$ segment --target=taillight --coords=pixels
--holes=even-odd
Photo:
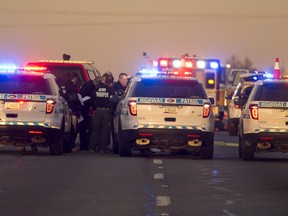
[[[49,114],[53,112],[56,102],[54,99],[47,99],[46,104],[46,114]]]
[[[203,107],[203,118],[207,118],[210,114],[211,109],[211,105],[209,103],[205,103]]]
[[[132,100],[128,101],[129,110],[131,115],[136,116],[137,114],[137,102],[135,100]]]
[[[258,120],[258,105],[256,104],[252,104],[249,106],[250,114],[251,112],[251,117],[256,120]]]

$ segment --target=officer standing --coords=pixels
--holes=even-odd
[[[81,87],[80,92],[79,92],[82,98],[82,100],[85,99],[83,102],[83,106],[81,108],[81,115],[84,119],[78,124],[80,143],[80,151],[87,150],[85,151],[89,150],[89,144],[91,133],[91,127],[92,125],[91,118],[89,118],[89,111],[91,106],[90,99],[92,93],[97,85],[99,85],[102,79],[102,77],[97,77],[93,80],[90,80],[84,83]]]
[[[91,104],[94,111],[93,115],[92,124],[92,131],[89,148],[90,148],[90,151],[103,153],[107,153],[108,149],[107,147],[110,142],[110,129],[111,125],[110,124],[111,120],[113,103],[117,102],[117,96],[115,90],[111,87],[113,82],[113,76],[106,76],[105,83],[101,82],[98,86],[96,86],[94,91],[91,97]]]

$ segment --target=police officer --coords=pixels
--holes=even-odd
[[[108,145],[110,142],[110,132],[111,126],[110,124],[111,120],[113,103],[117,102],[117,97],[116,93],[112,87],[113,80],[113,76],[105,76],[105,83],[101,82],[98,86],[96,86],[94,91],[91,97],[91,104],[94,111],[93,115],[92,124],[92,131],[89,148],[90,148],[90,151],[104,153],[108,152]]]
[[[117,93],[118,96],[121,97],[125,90],[126,90],[128,82],[128,75],[125,73],[120,73],[118,79],[118,80],[113,87]]]
[[[90,80],[84,83],[81,87],[80,92],[79,92],[82,98],[82,100],[87,99],[83,101],[83,106],[81,106],[81,115],[83,119],[78,125],[80,142],[80,151],[87,150],[85,151],[89,150],[89,144],[91,133],[91,127],[92,125],[91,118],[89,118],[89,111],[91,106],[90,99],[91,95],[95,88],[95,86],[99,85],[102,79],[102,77],[97,77],[93,80]]]

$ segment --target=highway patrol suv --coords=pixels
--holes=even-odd
[[[288,153],[288,82],[287,80],[261,80],[257,81],[242,112],[240,119],[239,144],[239,155],[244,160],[254,160],[254,153],[271,152],[281,152]]]
[[[248,97],[251,92],[251,91],[254,86],[256,81],[261,80],[265,78],[265,74],[247,73],[246,73],[239,75],[240,81],[233,95],[228,107],[228,132],[230,136],[236,136],[238,133],[239,118],[241,114],[241,108],[242,108],[239,103],[239,98],[240,94],[243,94]]]
[[[159,76],[146,76],[137,76],[133,78],[119,103],[115,112],[114,122],[116,141],[117,145],[114,146],[114,150],[119,147],[119,152],[120,156],[131,156],[133,148],[144,151],[154,148],[172,151],[182,149],[191,152],[198,152],[203,159],[212,159],[214,146],[214,116],[211,110],[211,104],[204,89],[202,84],[195,78],[191,78]]]
[[[60,96],[59,89],[55,81],[55,76],[49,73],[28,72],[18,69],[4,69],[0,67],[0,144],[6,144],[18,146],[36,144],[37,146],[48,147],[51,155],[60,155],[64,152],[71,152],[74,143],[71,143],[73,133],[72,114],[70,109],[67,104],[66,100]]]

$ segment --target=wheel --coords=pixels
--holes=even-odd
[[[236,124],[235,120],[234,122],[230,119],[228,119],[228,134],[231,136],[237,136],[238,132],[238,124]]]
[[[65,138],[63,142],[63,152],[66,153],[71,153],[75,144],[75,141],[77,137],[77,133],[75,132],[74,127],[75,126],[71,125],[71,128],[69,133]]]
[[[213,159],[214,149],[214,141],[210,141],[212,142],[208,142],[204,143],[204,144],[201,148],[200,157],[203,159]]]
[[[122,157],[131,157],[132,155],[132,143],[130,142],[124,142],[120,137],[119,144],[119,155]]]
[[[56,135],[55,133],[56,138],[50,143],[49,150],[50,155],[62,155],[63,153],[63,136],[62,131],[59,131]]]
[[[242,150],[242,159],[245,160],[254,160],[254,155],[255,149],[253,144],[248,146],[246,143],[244,138],[242,136],[241,140]]]

